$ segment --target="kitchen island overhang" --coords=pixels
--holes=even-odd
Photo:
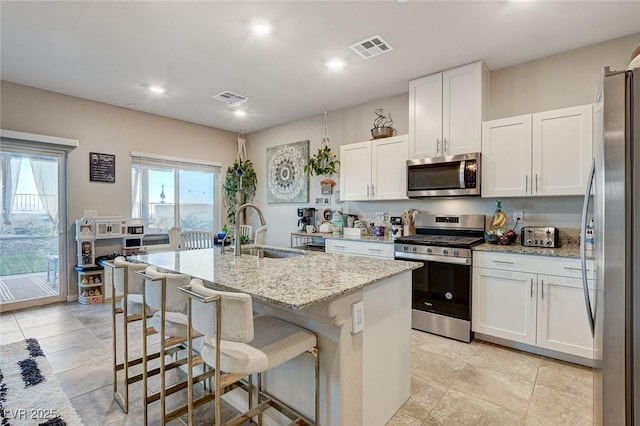
[[[190,250],[133,256],[132,259],[204,280],[207,285],[223,290],[244,292],[252,296],[256,312],[268,314],[294,323],[317,333],[320,353],[320,398],[321,406],[320,425],[384,425],[408,398],[410,389],[411,270],[420,267],[421,263],[273,248],[301,254],[300,256],[281,258],[260,258],[249,255],[234,256],[230,253],[220,253],[219,249]],[[268,390],[313,419],[313,370],[310,359],[299,357],[267,373],[265,382]],[[364,308],[364,327],[362,332],[352,333],[352,306],[360,301]]]

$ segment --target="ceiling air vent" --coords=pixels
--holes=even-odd
[[[228,91],[225,91],[212,96],[213,99],[226,103],[230,106],[238,106],[246,102],[249,99],[245,96],[241,95]]]
[[[385,53],[394,49],[383,39],[378,34],[369,38],[354,44],[349,47],[362,57],[366,59]]]

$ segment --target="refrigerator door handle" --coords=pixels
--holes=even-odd
[[[580,253],[582,276],[582,280],[585,303],[590,328],[592,336],[594,336],[594,319],[590,299],[588,286],[586,260],[586,231],[588,212],[589,203],[593,182],[595,175],[595,159],[592,159],[591,169],[590,170],[583,205],[580,236]]]

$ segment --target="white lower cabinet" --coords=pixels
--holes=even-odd
[[[587,314],[582,285],[582,280],[577,278],[561,277],[545,275],[538,275],[538,287],[541,292],[538,302],[537,329],[537,337],[536,342],[537,346],[552,350],[571,354],[587,358],[593,358],[593,340],[587,320]],[[590,300],[594,299],[593,280],[589,280],[590,294]]]
[[[325,253],[339,253],[356,255],[387,258],[394,259],[394,243],[388,243],[360,241],[337,239],[331,239],[327,238],[325,242]]]
[[[593,342],[587,316],[578,259],[561,258],[493,253],[489,252],[474,252],[473,283],[472,330],[475,332],[537,347],[589,359],[593,359]],[[588,272],[591,299],[593,300],[593,268],[591,262]]]
[[[506,271],[473,267],[473,282],[472,331],[478,332],[518,342],[532,344],[536,344],[536,304],[533,296],[536,278],[536,274]]]

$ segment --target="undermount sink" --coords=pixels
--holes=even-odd
[[[304,253],[297,252],[284,250],[280,250],[271,248],[243,248],[241,253],[258,257],[271,258],[278,259],[285,258],[289,258],[303,256]]]

